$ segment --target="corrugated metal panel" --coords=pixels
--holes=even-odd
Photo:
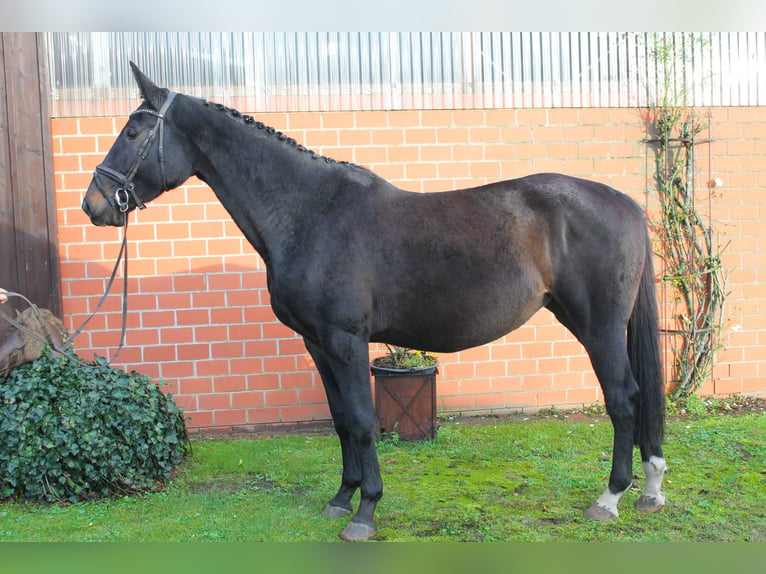
[[[643,107],[658,101],[668,68],[687,85],[688,103],[699,106],[766,105],[766,32],[735,33],[516,33],[381,33],[377,32],[275,33],[181,33],[48,33],[52,113],[56,116],[117,115],[128,113],[135,106],[136,92],[127,63],[131,58],[159,84],[249,111],[285,111],[383,109],[571,107]],[[667,60],[657,60],[658,51],[667,54]]]

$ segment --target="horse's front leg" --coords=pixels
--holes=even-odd
[[[351,441],[350,436],[343,423],[338,423],[338,417],[334,417],[334,425],[340,440],[343,466],[341,484],[335,496],[330,500],[322,511],[322,515],[329,518],[345,517],[351,515],[353,508],[350,501],[354,494],[361,484],[361,468],[358,457]]]
[[[322,347],[307,340],[306,344],[322,377],[335,426],[341,444],[343,464],[343,475],[340,489],[323,511],[323,515],[333,517],[343,516],[351,512],[350,500],[357,488],[361,487],[360,503],[357,512],[340,535],[345,541],[368,540],[377,530],[374,517],[376,505],[382,495],[382,484],[375,445],[375,416],[369,376],[368,348],[366,340],[341,333],[330,336]]]
[[[357,460],[361,471],[360,500],[358,510],[346,527],[340,534],[341,538],[348,541],[357,541],[369,539],[377,532],[377,526],[375,520],[375,510],[378,502],[382,496],[382,484],[374,439],[374,427],[375,423],[374,410],[365,408],[353,416],[353,422],[350,426],[350,441],[357,455]]]
[[[342,460],[342,476],[340,488],[336,494],[328,503],[321,514],[326,517],[333,518],[348,516],[352,513],[351,499],[361,484],[361,469],[358,454],[352,442],[347,420],[342,396],[328,359],[321,347],[306,338],[305,344],[315,363],[322,380],[335,429],[340,441]]]

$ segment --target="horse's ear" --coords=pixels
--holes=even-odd
[[[142,98],[151,104],[155,108],[159,110],[167,95],[167,91],[157,86],[145,75],[141,71],[132,60],[130,64],[134,77],[140,89]]]

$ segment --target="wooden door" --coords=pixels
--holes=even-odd
[[[1,33],[0,38],[0,287],[22,293],[40,307],[49,309],[61,318],[61,297],[51,150],[50,121],[48,110],[47,67],[44,35],[33,33]],[[15,308],[23,309],[27,306],[13,299]]]

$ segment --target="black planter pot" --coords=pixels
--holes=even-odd
[[[371,365],[371,371],[374,378],[375,404],[378,438],[384,439],[396,436],[403,441],[417,441],[435,438],[437,433],[436,406],[436,376],[438,369],[437,365],[418,369],[396,369]]]

